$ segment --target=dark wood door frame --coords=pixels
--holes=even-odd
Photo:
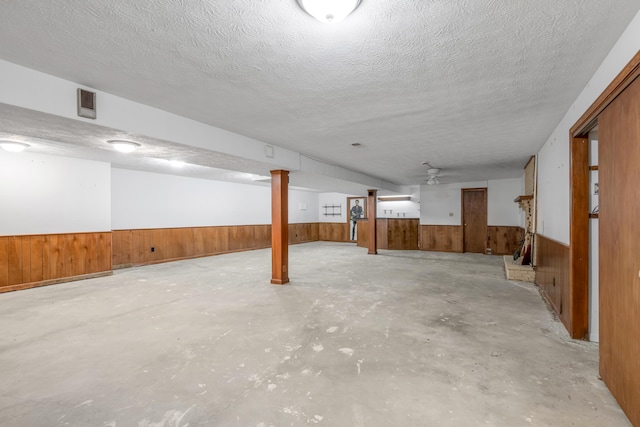
[[[462,251],[466,253],[467,249],[465,243],[466,239],[465,220],[464,196],[465,192],[475,191],[479,192],[483,192],[484,198],[484,205],[485,209],[488,209],[487,192],[487,187],[481,188],[465,188],[461,189],[461,214],[462,236]],[[484,231],[482,234],[484,237],[484,244],[482,253],[485,253],[488,222],[488,212],[485,212],[485,216],[486,220],[484,226]]]
[[[605,90],[585,112],[570,130],[570,221],[569,290],[570,300],[569,305],[570,317],[569,333],[573,339],[587,339],[589,327],[589,302],[588,297],[589,285],[589,153],[588,134],[597,124],[599,114],[625,89],[640,75],[640,50],[614,79]]]

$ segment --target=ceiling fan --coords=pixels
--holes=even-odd
[[[440,170],[441,169],[432,167],[428,162],[422,162],[422,164],[428,167],[427,172],[427,179],[426,181],[427,185],[436,185],[440,183],[440,181],[438,175],[440,174]]]

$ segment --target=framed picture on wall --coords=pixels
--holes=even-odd
[[[358,220],[368,217],[367,216],[366,206],[367,198],[363,196],[361,197],[348,197],[347,200],[348,213],[349,233],[349,240],[353,241],[357,241],[357,232]]]

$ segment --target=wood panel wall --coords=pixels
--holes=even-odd
[[[319,223],[301,223],[299,224],[289,224],[289,244],[295,244],[300,243],[311,242],[320,240],[319,237]]]
[[[418,250],[419,219],[403,218],[378,218],[376,227],[377,239],[377,249],[402,250]],[[368,247],[368,219],[359,220],[358,233],[358,246],[363,247]]]
[[[419,230],[420,246],[420,250],[430,251],[453,252],[463,252],[463,231],[462,226],[448,225],[421,225]]]
[[[388,224],[387,220],[378,218],[376,228],[376,239],[377,249],[388,249]],[[368,248],[368,238],[369,234],[368,219],[358,220],[357,241],[357,246],[359,247]]]
[[[542,293],[567,329],[571,331],[571,306],[569,280],[570,263],[569,260],[569,247],[539,234],[536,234],[536,242],[538,246],[536,273],[535,283],[540,286]]]
[[[6,236],[0,237],[0,292],[13,291],[110,273],[112,268],[112,239],[111,232],[98,232],[96,233],[80,233],[16,236]]]
[[[491,254],[496,255],[510,255],[520,248],[520,241],[524,234],[522,227],[506,226],[488,226],[488,241],[487,245],[491,250]]]
[[[420,249],[428,251],[457,252],[463,252],[463,231],[462,226],[448,225],[421,225],[419,235]],[[519,248],[519,244],[523,231],[521,227],[507,226],[487,226],[487,247],[490,248],[493,255],[508,255],[512,254]]]
[[[349,224],[345,222],[343,223],[319,223],[319,240],[323,241],[346,242],[350,242],[349,235]]]
[[[148,229],[113,230],[113,267],[118,268],[155,263],[248,250],[267,248],[271,246],[271,225],[245,225],[241,226],[222,226]],[[288,224],[289,238],[289,244],[317,241],[319,233],[318,223]]]
[[[388,249],[393,250],[418,250],[419,219],[395,219],[391,218],[387,220],[388,224],[388,233],[387,237],[388,241]]]

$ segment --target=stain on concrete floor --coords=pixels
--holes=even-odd
[[[270,285],[271,250],[252,251],[116,271],[112,276],[0,295],[0,426],[141,426],[145,427],[228,426],[554,426],[631,426],[613,398],[598,377],[598,345],[572,340],[549,312],[533,284],[506,281],[501,256],[382,250],[376,257],[352,244],[318,242],[290,247],[290,285]]]

